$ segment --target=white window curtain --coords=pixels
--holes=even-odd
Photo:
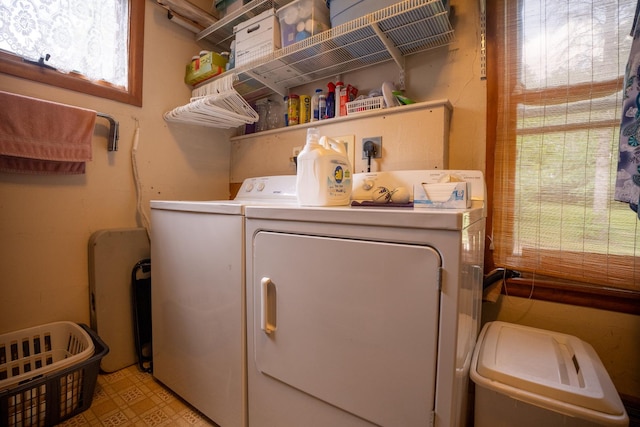
[[[32,61],[48,57],[45,64],[64,72],[77,72],[94,81],[102,80],[127,89],[128,74],[129,0],[0,0],[0,49]]]

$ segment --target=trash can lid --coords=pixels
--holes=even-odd
[[[496,321],[487,323],[482,331],[475,349],[472,362],[471,377],[475,383],[502,393],[507,394],[536,405],[567,412],[567,404],[573,405],[575,411],[588,410],[616,416],[623,415],[626,419],[626,413],[616,389],[593,347],[575,336],[519,325]]]

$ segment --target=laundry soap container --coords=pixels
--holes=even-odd
[[[306,143],[297,160],[297,201],[302,206],[333,206],[348,205],[350,201],[352,188],[352,171],[344,143],[320,136],[317,128],[308,128]]]
[[[587,343],[574,336],[497,321],[486,324],[479,337],[473,356],[470,376],[475,384],[475,427],[485,427],[516,426],[520,427],[563,426],[577,427],[588,426],[628,426],[629,420],[619,396],[609,376],[594,349]]]

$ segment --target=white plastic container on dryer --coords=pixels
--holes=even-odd
[[[297,195],[298,203],[302,206],[344,206],[350,203],[352,188],[352,170],[344,144],[325,137],[320,138],[318,128],[309,128],[307,132],[307,140],[305,146],[298,156],[297,165]]]

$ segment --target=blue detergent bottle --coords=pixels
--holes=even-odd
[[[326,105],[325,118],[333,118],[335,115],[335,90],[336,86],[333,82],[329,82],[327,86],[328,88],[328,93],[326,99]]]

